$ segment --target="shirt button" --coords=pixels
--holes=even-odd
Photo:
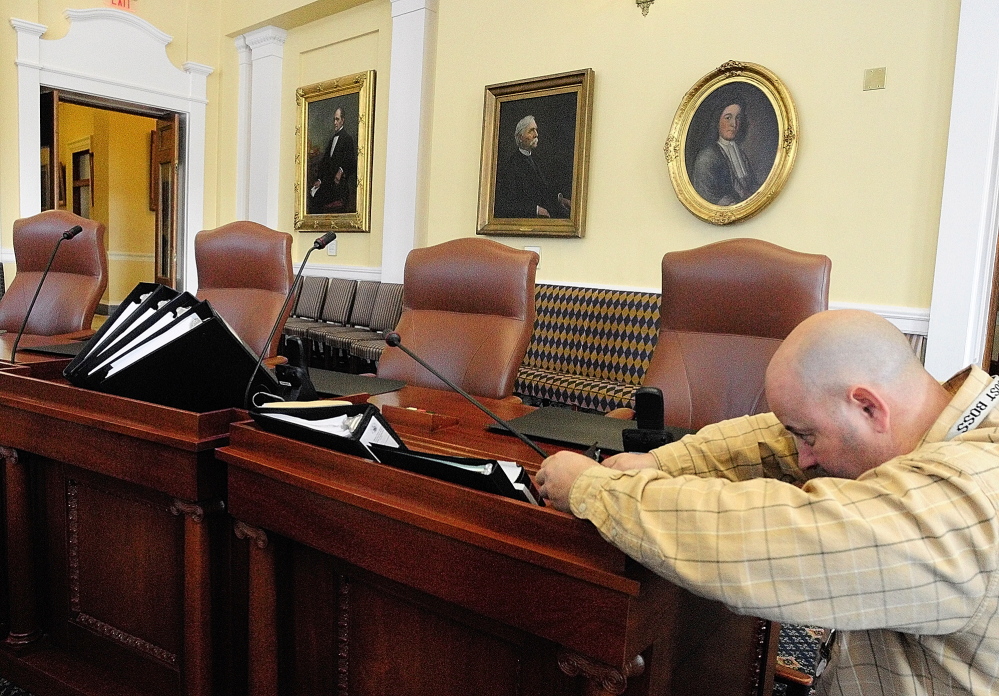
[[[581,513],[585,513],[587,509],[587,507],[585,503],[578,505],[578,508]]]

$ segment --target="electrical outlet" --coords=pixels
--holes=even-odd
[[[886,68],[884,67],[865,69],[864,74],[863,90],[866,91],[872,90],[885,89],[886,79]]]
[[[337,256],[337,240],[333,240],[326,246],[327,256]]]

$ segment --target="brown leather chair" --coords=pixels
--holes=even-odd
[[[291,251],[292,236],[250,221],[237,221],[212,230],[198,232],[195,239],[195,255],[199,284],[197,297],[208,301],[244,342],[258,355],[263,352],[265,358],[275,357],[282,331],[279,326],[269,346],[264,345],[293,282]],[[290,302],[281,320],[282,327],[291,311]]]
[[[463,238],[409,252],[404,273],[403,310],[396,328],[406,346],[462,388],[475,395],[499,399],[511,396],[516,375],[529,343],[535,318],[535,275],[539,259],[536,253],[518,250],[490,240],[475,238]],[[397,347],[386,347],[378,363],[378,376],[403,380],[410,384],[445,389],[445,385]]]
[[[764,392],[765,367],[782,341],[795,326],[808,316],[827,309],[831,262],[825,255],[801,253],[756,239],[732,239],[689,250],[666,253],[662,262],[662,298],[659,338],[642,384],[662,389],[666,425],[695,429],[724,419],[769,411]]]
[[[108,283],[108,259],[104,224],[56,209],[18,220],[13,223],[13,245],[17,272],[6,292],[0,299],[0,328],[10,332],[18,332],[52,252],[63,232],[77,224],[84,228],[75,238],[62,243],[46,278],[25,329],[25,333],[46,336],[90,331],[94,314]]]

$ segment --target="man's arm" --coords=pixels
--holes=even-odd
[[[999,545],[999,519],[995,504],[973,478],[938,462],[898,458],[855,480],[826,477],[807,482],[802,488],[772,479],[736,482],[690,476],[671,477],[656,469],[623,472],[592,466],[581,471],[570,488],[571,513],[593,522],[604,538],[659,575],[702,596],[725,603],[735,611],[781,621],[850,629],[888,628],[913,633],[944,633],[959,630],[975,615],[995,578]]]

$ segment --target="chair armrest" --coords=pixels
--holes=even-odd
[[[607,417],[622,420],[633,420],[635,417],[635,412],[633,409],[625,407],[619,407],[621,408],[614,409],[604,415]]]
[[[97,332],[93,329],[83,329],[79,331],[55,335],[53,338],[74,340],[86,340],[93,336]]]

